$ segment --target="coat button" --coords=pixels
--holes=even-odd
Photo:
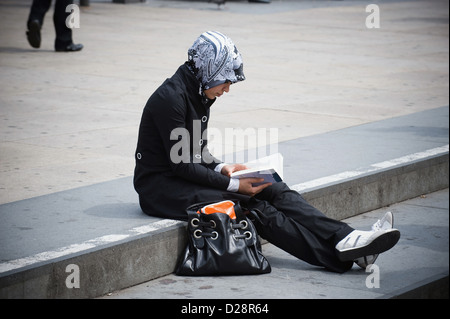
[[[202,146],[203,144],[203,139],[200,139],[199,141],[199,145]]]
[[[199,154],[195,154],[195,158],[200,159],[201,159],[201,155]]]
[[[142,157],[141,153],[137,153],[136,156],[139,161]]]
[[[207,116],[203,116],[201,120],[202,120],[202,121],[204,124],[207,120]]]

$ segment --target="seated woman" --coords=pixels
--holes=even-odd
[[[241,164],[223,164],[210,154],[203,133],[207,128],[212,104],[224,93],[228,93],[232,84],[245,80],[241,55],[230,38],[219,32],[210,31],[200,35],[188,51],[188,60],[151,95],[143,111],[135,157],[136,161],[134,184],[143,212],[152,216],[182,220],[187,220],[186,208],[195,203],[236,199],[241,201],[241,205],[258,212],[258,216],[253,221],[260,236],[289,253],[313,265],[321,266],[333,271],[342,273],[350,269],[355,261],[364,268],[370,257],[372,262],[381,253],[393,247],[399,239],[401,233],[392,227],[392,216],[389,212],[368,231],[355,230],[343,222],[329,218],[312,206],[297,192],[292,190],[284,183],[254,185],[261,180],[252,178],[240,179],[230,178],[230,173],[247,168]]]

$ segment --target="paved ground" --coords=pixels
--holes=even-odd
[[[137,299],[224,299],[235,300],[250,299],[255,302],[260,299],[349,299],[390,298],[410,291],[422,281],[430,281],[448,275],[449,242],[448,221],[448,189],[393,205],[388,208],[394,215],[394,223],[401,231],[401,239],[394,248],[380,255],[375,264],[378,268],[371,271],[364,271],[356,265],[349,272],[342,274],[331,273],[303,262],[270,244],[263,245],[263,252],[273,268],[270,274],[255,276],[182,277],[173,274],[104,296],[103,298]],[[381,217],[387,209],[385,208],[344,220],[357,229],[369,229],[371,224]]]
[[[68,54],[53,52],[54,33],[51,8],[45,19],[41,50],[32,49],[25,39],[25,26],[31,0],[0,0],[0,204],[132,175],[134,164],[133,156],[142,107],[153,90],[185,60],[187,49],[201,32],[210,29],[220,30],[230,36],[243,54],[247,81],[233,87],[230,93],[213,106],[211,126],[223,130],[227,127],[278,128],[279,141],[284,141],[448,105],[448,2],[439,0],[429,1],[379,1],[381,24],[379,29],[369,29],[365,26],[367,1],[274,1],[270,4],[260,4],[237,1],[229,2],[220,11],[214,3],[184,1],[152,0],[142,3],[122,5],[101,1],[91,1],[91,7],[81,9],[81,28],[74,30],[74,40],[86,45],[82,52]],[[226,143],[216,142],[217,156]]]

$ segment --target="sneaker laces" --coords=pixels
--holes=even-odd
[[[374,231],[384,230],[387,229],[392,228],[392,226],[391,224],[387,219],[388,214],[385,214],[382,218],[377,220],[378,221],[374,223],[371,228],[373,232]],[[388,226],[383,228],[383,227],[386,222],[390,225]]]
[[[374,231],[377,231],[382,229],[382,226],[384,222],[384,218],[382,219],[378,219],[377,222],[374,223],[371,228],[373,232]]]

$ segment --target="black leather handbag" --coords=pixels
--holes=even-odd
[[[255,228],[251,221],[247,218],[238,202],[225,201],[217,203],[198,203],[187,208],[188,218],[187,232],[188,236],[188,244],[178,263],[175,273],[182,276],[236,275],[262,274],[271,272],[270,264],[261,252],[261,245]]]

